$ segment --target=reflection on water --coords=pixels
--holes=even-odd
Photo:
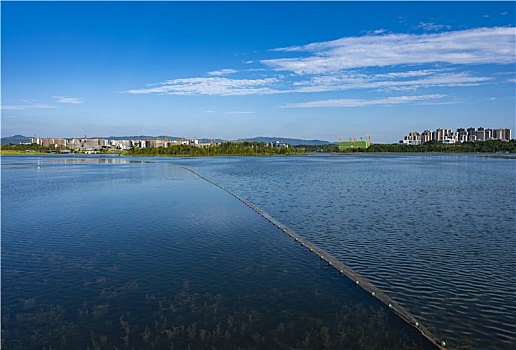
[[[106,163],[102,158],[68,158],[56,157],[11,157],[2,161],[2,349],[149,348],[163,349],[244,348],[270,349],[303,348],[421,349],[434,347],[412,327],[406,324],[375,299],[323,262],[227,193],[175,165],[136,158]]]

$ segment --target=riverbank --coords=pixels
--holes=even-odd
[[[182,157],[227,156],[266,156],[289,155],[326,154],[338,154],[345,155],[367,153],[377,154],[426,153],[465,153],[506,154],[516,154],[516,141],[488,140],[489,141],[468,142],[453,144],[445,144],[441,142],[429,142],[419,145],[393,144],[374,144],[367,148],[350,148],[340,152],[336,144],[312,146],[308,145],[273,147],[266,143],[254,142],[229,142],[203,147],[188,145],[176,145],[168,147],[156,147],[134,148],[125,150],[111,149],[103,149],[99,151],[89,151],[95,154],[135,156],[163,156]],[[35,145],[3,145],[0,155],[30,155],[55,154],[62,150],[41,146]],[[69,150],[75,154],[88,154],[83,150]]]
[[[6,150],[1,150],[0,152],[0,156],[7,156],[34,155],[43,155],[50,154],[46,152],[32,151],[28,152],[28,151]]]

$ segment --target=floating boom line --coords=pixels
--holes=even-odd
[[[331,266],[338,270],[341,275],[345,275],[355,283],[355,285],[360,287],[369,293],[373,297],[379,300],[383,303],[393,312],[406,322],[415,328],[426,338],[440,349],[445,349],[446,344],[443,340],[439,340],[433,336],[429,330],[416,320],[414,316],[390,297],[373,284],[333,256],[302,237],[294,231],[281,223],[268,214],[251,203],[235,194],[222,186],[203,176],[191,169],[181,165],[180,167],[192,173],[198,177],[223,190],[231,195],[240,201],[277,227],[292,238],[310,251],[318,255],[320,259],[325,261]]]

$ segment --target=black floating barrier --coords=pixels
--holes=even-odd
[[[204,180],[223,190],[241,201],[257,213],[267,220],[271,222],[280,229],[291,237],[294,237],[296,242],[300,242],[310,249],[310,252],[317,254],[320,258],[339,271],[339,273],[346,276],[355,282],[356,286],[359,286],[370,294],[370,296],[379,300],[383,303],[393,312],[406,322],[416,329],[426,338],[440,349],[445,349],[446,344],[444,340],[438,340],[405,309],[385,293],[347,266],[334,257],[305,239],[289,228],[282,224],[266,213],[251,203],[218,184],[206,178],[193,170],[183,166],[179,166]]]

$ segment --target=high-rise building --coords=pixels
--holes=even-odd
[[[457,128],[458,137],[459,138],[457,138],[459,142],[464,142],[468,141],[468,133],[466,129],[464,128],[459,128],[458,130]]]
[[[44,138],[42,139],[41,140],[41,145],[45,147],[52,147],[56,148],[61,147],[66,147],[67,145],[67,141],[64,139]]]
[[[506,128],[490,129],[482,127],[477,128],[471,127],[469,128],[459,128],[454,132],[451,131],[453,130],[441,128],[434,131],[426,130],[421,133],[417,132],[411,132],[399,143],[410,144],[417,144],[415,140],[420,140],[420,143],[424,143],[432,141],[438,141],[446,143],[451,143],[473,141],[483,141],[496,139],[506,141],[510,141],[512,138],[512,132],[510,128]]]
[[[433,140],[432,135],[432,131],[428,130],[425,130],[421,135],[421,143],[429,142]]]
[[[505,138],[505,129],[500,128],[498,129],[494,129],[493,132],[493,138],[495,139],[504,140]]]
[[[489,140],[493,139],[493,133],[492,129],[487,128],[487,129],[484,130],[485,134],[485,140]]]
[[[467,129],[468,136],[468,140],[466,141],[476,141],[476,129],[473,127],[471,127]]]
[[[479,127],[475,133],[477,141],[484,141],[486,140],[485,135],[485,129],[483,127]]]
[[[506,141],[510,141],[512,139],[512,135],[511,130],[512,129],[508,128],[506,129],[505,130],[505,139]]]

